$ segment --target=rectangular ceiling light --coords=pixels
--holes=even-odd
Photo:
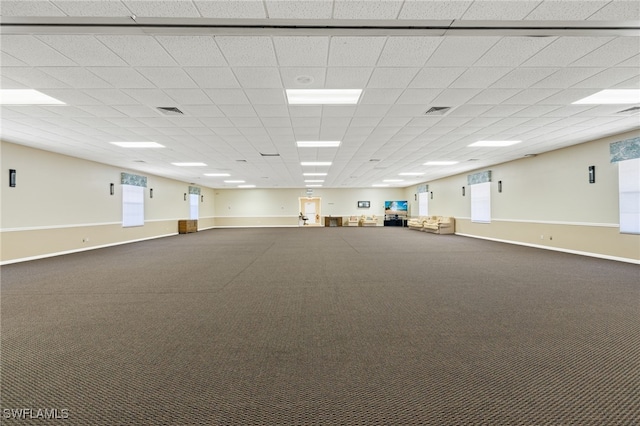
[[[0,104],[5,105],[64,105],[65,103],[36,90],[30,89],[0,89]]]
[[[204,176],[213,177],[228,177],[231,175],[227,173],[205,173]]]
[[[395,183],[399,182],[403,182],[405,180],[401,179],[384,179],[383,182]]]
[[[424,165],[431,166],[440,166],[453,165],[459,163],[456,161],[431,161],[424,163]]]
[[[316,187],[322,187],[322,185],[320,184],[309,184],[305,186],[311,188]]]
[[[472,147],[504,147],[513,145],[522,142],[520,141],[511,141],[506,140],[502,141],[478,141],[467,146]]]
[[[611,89],[607,90],[603,90],[594,94],[574,102],[572,104],[635,104],[640,103],[640,89]]]
[[[303,173],[303,176],[327,176],[327,173],[317,172],[311,172],[307,173]]]
[[[325,181],[321,179],[307,179],[309,180],[304,180],[305,183],[322,183]]]
[[[224,183],[245,183],[245,180],[224,180]]]
[[[289,104],[309,105],[330,104],[328,105],[349,104],[357,104],[362,91],[361,89],[287,89],[286,91],[287,99]]]
[[[246,185],[238,185],[238,188],[254,188],[257,186],[255,185],[250,184]]]
[[[198,167],[207,166],[207,164],[200,162],[177,162],[173,163],[170,163],[173,165],[183,167]]]
[[[304,166],[331,166],[332,162],[301,162],[301,165]]]
[[[339,147],[341,142],[339,141],[297,141],[296,143],[298,148],[307,147],[315,147],[319,148],[324,147]]]
[[[419,172],[405,172],[397,174],[400,176],[420,176],[424,174],[425,173]]]
[[[156,142],[109,142],[112,144],[120,147],[127,148],[164,148],[164,146]]]

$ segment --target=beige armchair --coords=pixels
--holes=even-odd
[[[350,216],[346,222],[344,223],[346,227],[347,226],[358,226],[359,222],[358,224],[359,221],[357,216]]]

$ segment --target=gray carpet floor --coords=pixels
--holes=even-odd
[[[218,229],[5,266],[1,270],[1,392],[2,424],[127,425],[640,425],[640,266],[456,236],[427,234],[402,228],[343,228]],[[67,418],[45,420],[46,414]]]

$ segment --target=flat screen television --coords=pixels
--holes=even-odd
[[[405,201],[385,201],[385,215],[390,215],[407,216],[408,212],[408,203],[405,199]]]

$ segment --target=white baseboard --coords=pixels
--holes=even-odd
[[[636,259],[613,256],[596,253],[553,247],[541,245],[501,239],[471,235],[472,234],[455,233],[455,235],[487,240],[530,247],[542,249],[562,252],[604,259],[636,264],[640,264],[640,260]]]

